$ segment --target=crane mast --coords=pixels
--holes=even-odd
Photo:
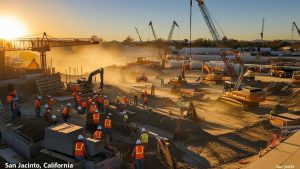
[[[295,22],[293,22],[292,31],[294,31],[294,26],[296,28],[299,35],[300,37],[300,30]]]
[[[168,41],[169,43],[172,39],[175,26],[179,28],[179,26],[176,21],[173,21],[173,23],[168,37]]]
[[[261,40],[263,40],[264,34],[264,28],[265,18],[263,18],[262,23],[262,30],[260,36],[261,34]]]
[[[152,21],[150,21],[149,24],[150,28],[151,27],[154,38],[154,40],[157,40],[156,34],[153,27]]]
[[[135,29],[138,35],[140,41],[142,44],[142,40],[141,37],[137,28],[135,26]]]

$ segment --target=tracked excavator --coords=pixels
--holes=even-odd
[[[85,78],[81,78],[76,81],[78,82],[71,82],[67,83],[67,90],[72,90],[70,91],[76,90],[81,92],[82,93],[87,93],[91,91],[92,91],[93,86],[92,82],[92,78],[98,74],[100,75],[100,84],[99,89],[103,90],[104,84],[104,79],[103,81],[104,75],[104,69],[102,68],[100,68],[95,70],[90,73],[87,79]]]
[[[206,64],[204,66],[203,64],[203,69],[207,74],[205,78],[203,79],[206,81],[213,81],[217,82],[222,81],[223,75],[223,71],[218,68],[213,69],[211,68]]]
[[[221,57],[229,74],[230,74],[231,80],[230,82],[225,82],[224,87],[224,95],[219,99],[223,101],[228,101],[237,103],[241,105],[245,108],[251,107],[255,107],[259,105],[259,103],[266,100],[266,95],[264,91],[260,88],[248,87],[242,87],[243,78],[247,70],[238,52],[234,51],[226,51],[221,49],[220,52]],[[222,40],[219,33],[215,26],[213,21],[214,17],[212,17],[210,12],[206,6],[203,0],[195,0],[198,2],[198,6],[202,14],[212,36],[213,40],[215,40],[218,45]],[[236,72],[233,67],[232,63],[228,57],[228,55],[232,55],[233,53],[236,57],[235,62],[239,63],[241,68],[241,72]],[[227,39],[223,32],[221,29],[225,39]]]

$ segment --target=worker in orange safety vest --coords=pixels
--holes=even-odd
[[[96,128],[98,129],[94,132],[93,137],[93,139],[97,140],[101,140],[103,134],[102,133],[102,128],[100,125]]]
[[[148,104],[149,100],[147,96],[145,95],[143,99],[144,99],[144,103],[143,107],[148,107]]]
[[[86,101],[84,100],[81,101],[81,106],[82,110],[81,113],[84,114],[88,105]]]
[[[12,113],[13,110],[13,97],[12,93],[9,93],[7,96],[7,104],[10,105],[10,109]]]
[[[90,106],[89,110],[91,114],[96,113],[94,112],[98,109],[96,104],[94,103],[96,102],[92,102],[92,104]]]
[[[129,100],[127,96],[123,96],[123,103],[125,107],[129,102]]]
[[[40,117],[41,109],[41,96],[38,96],[35,102],[35,107],[36,117]]]
[[[69,118],[69,114],[71,110],[71,103],[67,103],[67,105],[68,106],[64,107],[63,112],[63,119],[66,123],[68,118]]]
[[[141,145],[141,141],[139,140],[137,140],[136,143],[136,145],[133,151],[132,156],[133,157],[135,158],[136,165],[136,169],[143,169],[144,157],[144,146]]]
[[[107,116],[109,112],[109,101],[107,96],[104,96],[104,102],[103,100],[104,104],[104,111],[106,114]]]
[[[94,127],[92,128],[96,129],[100,122],[100,114],[98,108],[97,110],[96,108],[95,113],[92,114],[92,118],[93,124]]]
[[[107,140],[108,144],[111,140],[112,142],[112,124],[111,117],[108,115],[104,121],[104,127]]]
[[[86,159],[85,145],[83,141],[84,137],[81,135],[79,135],[77,140],[75,144],[74,151],[74,156],[77,161],[82,161]]]

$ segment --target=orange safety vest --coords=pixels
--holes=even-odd
[[[81,104],[82,108],[86,108],[87,106],[87,102],[86,101],[82,101]]]
[[[148,99],[148,97],[144,97],[144,101],[146,104],[149,100]]]
[[[100,140],[102,136],[102,131],[98,130],[96,131],[95,131],[93,135],[93,139]]]
[[[100,114],[98,113],[94,113],[92,117],[93,117],[93,122],[96,124],[98,124],[100,120]]]
[[[108,99],[104,99],[104,106],[107,107],[108,107],[109,103]]]
[[[13,89],[12,94],[15,98],[17,94],[17,92],[18,91],[14,90]]]
[[[111,120],[109,119],[105,119],[104,124],[104,128],[111,128]]]
[[[140,159],[144,158],[144,147],[141,145],[137,145],[135,148],[135,159]]]
[[[8,95],[7,98],[7,103],[11,103],[13,100],[13,96],[12,95]]]
[[[127,97],[123,97],[123,104],[128,104],[128,102],[129,102]]]
[[[94,104],[91,104],[90,107],[90,109],[89,109],[91,113],[95,113],[95,112],[97,108],[98,107]]]
[[[78,141],[78,143],[77,141],[75,145],[74,156],[79,156],[80,157],[84,156],[84,143],[80,141]]]
[[[103,98],[99,97],[97,100],[98,103],[103,103]]]
[[[65,107],[63,111],[64,116],[65,115],[68,115],[70,111],[70,109],[66,107]]]
[[[49,99],[47,104],[49,104],[47,105],[51,107],[54,103],[55,102],[51,100],[53,99]]]
[[[76,97],[76,98],[78,105],[81,101],[81,98],[78,94]]]
[[[36,100],[35,103],[35,108],[40,108],[41,104],[40,100]]]

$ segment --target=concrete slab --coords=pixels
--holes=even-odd
[[[300,131],[299,131],[273,149],[268,153],[262,157],[250,164],[247,168],[247,169],[268,168],[275,168],[273,169],[282,168],[300,168],[300,139]]]
[[[104,140],[97,140],[89,138],[85,138],[87,139],[84,139],[84,142],[86,146],[86,150],[89,156],[93,157],[98,154],[102,152],[103,152],[105,143]]]

